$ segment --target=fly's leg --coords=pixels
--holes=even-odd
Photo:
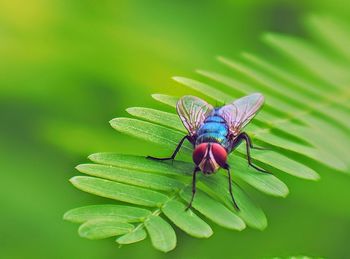
[[[251,149],[262,150],[270,150],[267,148],[261,147],[253,145],[253,144],[248,134],[244,132],[243,132],[239,135],[243,134],[250,140],[246,142],[248,143],[249,141],[249,146]]]
[[[229,191],[233,202],[234,208],[238,211],[240,210],[234,198],[232,190],[232,180],[230,170],[230,168],[228,164],[226,164],[225,167],[222,167],[227,170],[228,174],[229,182]]]
[[[188,205],[185,210],[186,210],[186,211],[192,207],[192,202],[193,202],[196,191],[196,175],[199,170],[200,172],[200,169],[196,166],[194,169],[193,173],[192,184],[192,196],[190,201]]]
[[[245,132],[241,132],[237,137],[235,141],[236,142],[234,146],[238,146],[241,142],[243,139],[246,143],[246,148],[248,164],[255,169],[260,172],[264,173],[271,174],[271,173],[253,164],[251,160],[250,149],[251,147],[252,149],[252,143],[250,137]]]
[[[147,156],[146,158],[159,161],[172,160],[174,160],[182,145],[185,140],[188,139],[191,143],[191,140],[189,136],[187,135],[185,136],[181,139],[173,153],[170,157],[163,158],[159,158],[150,156]]]

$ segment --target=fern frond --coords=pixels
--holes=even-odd
[[[244,149],[239,148],[228,158],[234,173],[233,188],[240,212],[233,209],[227,186],[228,177],[221,172],[212,177],[198,176],[198,190],[191,210],[185,211],[186,204],[190,201],[193,164],[189,158],[193,148],[186,143],[180,154],[184,161],[176,161],[172,163],[151,161],[139,156],[105,153],[92,154],[89,158],[93,163],[78,165],[77,170],[89,176],[76,176],[71,179],[72,184],[79,189],[92,194],[118,201],[122,204],[94,205],[70,210],[65,214],[64,219],[81,224],[79,234],[83,237],[91,239],[100,239],[118,235],[116,242],[120,244],[130,244],[143,240],[149,235],[155,249],[166,252],[176,248],[176,234],[171,223],[190,235],[199,238],[209,238],[213,233],[210,222],[232,230],[242,231],[246,226],[262,230],[267,226],[267,219],[263,211],[236,182],[241,181],[266,194],[284,198],[289,192],[287,185],[277,177],[286,174],[308,180],[317,180],[321,177],[315,168],[331,168],[340,172],[349,173],[350,163],[347,154],[350,143],[348,136],[350,132],[350,93],[349,89],[350,77],[347,71],[350,61],[350,53],[347,47],[350,43],[350,34],[344,29],[345,25],[328,17],[313,16],[306,22],[317,37],[315,43],[290,36],[269,33],[263,36],[263,41],[287,58],[287,62],[268,63],[268,59],[249,53],[244,53],[237,59],[218,57],[220,63],[230,69],[232,73],[202,70],[196,70],[203,80],[198,80],[182,77],[174,77],[175,81],[219,103],[226,103],[243,95],[258,91],[262,92],[266,98],[266,104],[264,108],[247,128],[255,143],[267,147],[269,151],[253,153],[254,162],[261,167],[274,173],[274,175],[261,174],[247,167]],[[126,111],[136,118],[117,118],[110,121],[111,126],[118,131],[158,145],[166,152],[171,152],[186,132],[175,112],[166,112],[146,107],[131,107]],[[174,108],[178,97],[155,93],[152,98]],[[326,45],[332,47],[326,50],[317,44]],[[293,68],[287,65],[294,61]]]

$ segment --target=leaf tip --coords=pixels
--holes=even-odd
[[[73,176],[73,177],[69,179],[70,184],[71,183],[75,186],[77,183],[80,177],[81,176]]]
[[[217,55],[216,58],[218,61],[221,61],[226,58],[222,57],[224,56],[218,55]]]
[[[156,93],[152,94],[151,93],[151,97],[156,100],[158,100],[159,97],[163,95],[162,94]]]
[[[98,153],[95,153],[88,156],[88,158],[89,160],[94,161],[98,158]]]
[[[177,76],[173,76],[172,79],[177,82],[181,83],[183,81],[183,77]]]
[[[321,177],[318,173],[314,172],[316,173],[314,174],[312,180],[317,181],[318,181],[322,178]]]
[[[283,190],[285,191],[281,193],[281,197],[284,198],[286,198],[289,194],[290,192],[288,187],[286,186],[285,190]]]
[[[214,233],[212,229],[210,227],[207,233],[205,233],[205,238],[207,238],[211,237]]]
[[[82,167],[83,169],[83,164],[78,164],[80,165],[75,166],[75,169],[81,172]]]
[[[235,226],[234,230],[240,231],[240,232],[246,229],[247,226],[246,225],[244,221],[242,219],[242,223],[238,226]]]
[[[115,123],[117,119],[118,118],[113,118],[115,119],[111,119],[109,122],[109,123],[113,128],[113,124],[115,124]]]
[[[62,219],[68,221],[70,221],[70,217],[71,219],[70,214],[70,210],[66,212],[63,214],[63,215]]]
[[[133,111],[134,113],[135,109],[138,109],[135,107],[129,107],[125,109],[126,112],[132,115],[133,115]]]
[[[261,37],[263,41],[268,41],[272,39],[273,39],[274,35],[274,33],[270,32],[267,32],[263,33]]]

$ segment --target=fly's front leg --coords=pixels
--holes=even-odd
[[[159,158],[150,156],[147,156],[146,158],[159,161],[172,160],[174,160],[182,145],[185,140],[187,139],[192,143],[190,136],[187,135],[185,136],[181,139],[173,153],[170,157],[163,158]]]
[[[196,191],[196,175],[199,170],[200,172],[200,169],[196,166],[194,169],[193,173],[192,186],[192,196],[190,201],[188,205],[185,210],[186,210],[186,211],[192,207],[192,202],[193,202]]]
[[[232,180],[230,170],[230,168],[228,164],[226,164],[225,167],[222,167],[227,170],[228,174],[229,182],[229,190],[232,200],[233,204],[235,208],[235,209],[239,211],[240,210],[234,198],[232,190]]]
[[[271,174],[271,173],[253,164],[251,160],[250,149],[251,148],[253,147],[252,142],[248,134],[244,132],[243,132],[239,134],[235,140],[234,147],[238,146],[241,142],[243,139],[246,143],[246,148],[248,164],[255,169],[260,172],[265,173]]]

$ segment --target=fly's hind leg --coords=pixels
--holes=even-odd
[[[200,169],[196,166],[194,169],[193,173],[192,186],[192,194],[191,199],[188,205],[185,210],[186,210],[186,211],[192,207],[192,203],[194,199],[196,191],[196,175],[199,170],[200,172]]]
[[[232,190],[232,180],[230,170],[230,168],[228,164],[226,164],[225,167],[222,167],[227,170],[228,174],[229,186],[230,197],[231,196],[234,207],[238,212],[240,210],[234,198]]]
[[[182,145],[185,140],[188,139],[191,143],[191,140],[189,136],[187,135],[185,136],[181,139],[173,153],[170,157],[163,158],[159,158],[151,156],[148,156],[145,158],[159,161],[171,160],[174,160]]]
[[[248,134],[244,132],[241,132],[237,137],[235,141],[236,142],[234,146],[238,146],[241,142],[243,139],[246,143],[246,148],[248,164],[255,169],[260,172],[264,173],[271,174],[271,173],[253,164],[251,160],[250,149],[251,148],[253,148],[252,142]],[[258,149],[262,149],[260,148],[255,148]]]

